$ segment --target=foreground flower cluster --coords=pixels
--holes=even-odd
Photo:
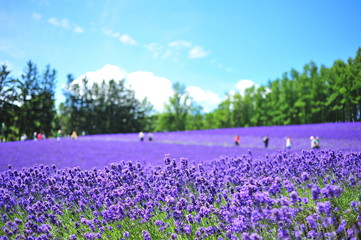
[[[82,170],[78,168],[57,169],[55,165],[50,166],[42,165],[16,170],[10,169],[0,174],[0,239],[245,239],[361,239],[361,152],[343,154],[333,150],[320,151],[304,151],[300,154],[290,151],[282,151],[260,159],[252,157],[252,153],[238,157],[223,157],[207,164],[191,165],[186,158],[181,158],[179,162],[166,155],[163,166],[144,167],[139,163],[125,162],[115,163],[103,169]]]

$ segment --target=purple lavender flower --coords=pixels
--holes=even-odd
[[[263,240],[263,237],[262,237],[256,233],[251,233],[249,237],[250,239],[251,240]]]
[[[188,234],[186,235],[190,235],[192,233],[192,229],[191,225],[186,224],[183,228],[183,233]]]
[[[311,230],[307,233],[307,237],[310,239],[317,239],[318,234],[317,233],[315,230]]]
[[[154,222],[156,226],[161,227],[159,226],[163,226],[166,224],[164,222],[160,220],[157,220]]]
[[[355,233],[353,229],[349,228],[351,229],[347,229],[347,235],[349,239],[350,237],[350,239],[355,237]]]
[[[145,231],[147,230],[142,230],[142,232],[143,240],[151,240],[152,239],[149,233],[150,232]]]
[[[306,182],[307,181],[310,179],[309,176],[310,175],[306,172],[302,172],[301,175],[302,180]]]
[[[315,220],[314,215],[309,215],[311,216],[307,216],[306,219],[309,224],[311,228],[316,229],[318,228],[318,225]]]
[[[173,197],[169,195],[167,195],[165,199],[168,205],[172,205],[175,201],[174,197]]]
[[[347,224],[346,220],[342,219],[342,220],[337,229],[337,233],[343,233],[345,230],[345,228]]]
[[[84,233],[83,235],[85,239],[91,240],[96,239],[96,234],[94,233]]]
[[[353,201],[352,200],[350,204],[351,206],[356,212],[360,212],[360,208],[361,204],[360,202]]]
[[[39,232],[44,233],[49,233],[51,231],[52,227],[50,225],[46,224],[42,224],[42,225],[38,227]]]
[[[76,235],[72,234],[69,236],[69,239],[72,240],[76,240],[77,239]]]
[[[290,235],[288,230],[286,229],[280,228],[278,231],[278,235],[277,235],[279,239],[290,239]]]
[[[334,231],[330,232],[327,232],[323,235],[328,239],[337,239],[337,233]]]
[[[130,237],[129,231],[128,233],[127,231],[123,233],[123,237],[127,239]]]
[[[331,205],[332,204],[328,201],[324,202],[317,202],[317,207],[319,214],[322,214],[331,215],[331,209],[332,211]]]
[[[315,200],[319,199],[319,195],[321,194],[321,191],[319,187],[317,186],[313,186],[311,191],[313,200]]]
[[[357,179],[353,176],[351,176],[348,178],[349,184],[351,187],[355,187],[357,183],[356,180]]]

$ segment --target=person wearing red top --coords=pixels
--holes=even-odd
[[[239,135],[236,135],[235,138],[235,144],[237,147],[240,143],[240,139]]]
[[[38,140],[42,140],[43,138],[42,134],[40,132],[37,136]]]

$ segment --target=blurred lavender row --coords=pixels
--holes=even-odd
[[[177,159],[181,157],[188,158],[189,161],[197,163],[210,161],[222,156],[241,156],[251,150],[254,157],[263,157],[267,155],[285,149],[285,138],[290,135],[293,143],[292,150],[296,152],[310,149],[309,136],[320,136],[321,149],[327,149],[340,150],[344,152],[361,151],[361,123],[328,123],[326,124],[315,124],[292,126],[280,126],[201,130],[180,132],[154,133],[154,141],[139,142],[137,133],[82,136],[75,140],[64,138],[59,141],[52,139],[41,141],[9,142],[0,144],[0,171],[5,170],[8,164],[19,170],[23,167],[30,167],[36,164],[55,164],[60,168],[79,166],[83,169],[90,169],[94,167],[102,167],[114,162],[123,161],[138,161],[145,165],[161,164],[165,154],[170,154]],[[268,135],[270,139],[269,145],[266,150],[261,139],[264,135]],[[240,146],[234,146],[233,137],[237,133],[241,138]]]

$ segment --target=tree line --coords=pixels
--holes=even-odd
[[[34,62],[28,61],[22,75],[18,78],[11,76],[11,72],[6,65],[1,65],[0,78],[0,117],[2,137],[8,140],[18,140],[21,134],[26,134],[31,137],[34,132],[41,132],[49,136],[57,124],[56,117],[55,99],[54,97],[55,93],[56,75],[56,70],[47,65],[41,73]]]
[[[1,66],[0,79],[0,120],[2,132],[2,136],[9,140],[18,140],[23,133],[30,137],[35,132],[41,132],[49,136],[54,136],[57,130],[61,129],[66,133],[73,131],[83,132],[89,134],[131,132],[144,131],[170,131],[254,126],[299,124],[330,122],[349,122],[361,120],[361,47],[354,58],[350,58],[346,61],[336,60],[331,67],[318,66],[313,62],[305,64],[301,72],[294,69],[284,73],[281,77],[270,81],[264,86],[247,88],[245,93],[226,94],[224,101],[220,103],[216,109],[208,113],[204,113],[202,107],[198,104],[187,94],[185,86],[179,83],[173,85],[174,94],[170,97],[163,113],[155,113],[151,104],[145,98],[141,101],[136,99],[134,91],[127,87],[124,79],[90,84],[87,78],[82,79],[82,83],[73,83],[74,78],[70,73],[67,77],[67,84],[64,90],[65,101],[56,109],[55,104],[55,98],[56,70],[47,65],[42,73],[32,61],[28,61],[20,78],[13,77],[6,65]]]
[[[74,77],[69,73],[68,82],[64,94],[66,99],[65,102],[60,104],[59,113],[60,124],[65,132],[77,131],[81,131],[87,134],[112,133],[117,133],[136,132],[147,128],[150,112],[153,108],[146,98],[141,101],[136,99],[134,91],[125,86],[125,80],[123,79],[118,81],[114,80],[107,82],[103,80],[100,84],[96,83],[90,84],[87,78],[82,79],[82,83],[74,83]]]
[[[358,48],[355,58],[349,58],[347,62],[337,59],[329,69],[323,65],[319,67],[312,61],[304,66],[301,72],[294,69],[284,73],[281,77],[269,82],[264,86],[257,87],[253,86],[245,90],[245,93],[227,94],[225,100],[221,102],[214,111],[203,114],[200,106],[193,103],[180,102],[179,99],[189,99],[186,93],[177,86],[174,88],[175,94],[170,98],[170,102],[166,106],[166,111],[157,115],[158,122],[156,130],[184,130],[241,127],[254,126],[301,124],[331,122],[352,122],[361,120],[361,48]],[[175,124],[180,120],[183,124]]]
[[[19,140],[22,135],[26,134],[28,138],[32,138],[34,133],[41,133],[47,136],[54,137],[60,128],[65,135],[69,135],[73,131],[89,134],[135,132],[147,129],[150,113],[152,107],[146,99],[140,101],[136,99],[134,91],[125,86],[125,79],[117,81],[111,80],[106,82],[90,84],[87,78],[82,79],[81,83],[73,83],[74,79],[72,75],[68,73],[66,86],[63,91],[66,100],[56,109],[55,102],[56,70],[51,68],[49,64],[41,74],[36,64],[28,60],[20,78],[13,77],[8,69],[6,65],[1,66],[0,79],[0,109],[1,137],[6,140]]]

